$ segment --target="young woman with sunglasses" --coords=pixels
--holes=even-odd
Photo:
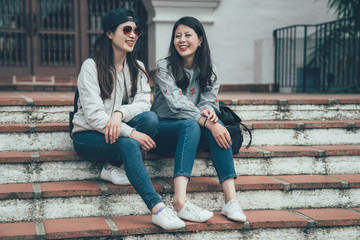
[[[157,147],[151,151],[166,155],[175,154],[174,181],[174,207],[179,217],[185,220],[197,222],[205,222],[213,216],[212,212],[196,206],[189,201],[186,196],[186,190],[191,174],[196,153],[210,148],[212,160],[225,196],[225,202],[222,208],[222,213],[230,219],[241,222],[246,222],[246,217],[241,208],[235,189],[234,180],[237,176],[234,167],[230,134],[218,118],[215,112],[218,107],[217,95],[219,88],[219,83],[217,71],[211,60],[209,47],[204,28],[198,20],[192,17],[185,17],[178,20],[174,25],[170,45],[168,57],[157,62],[156,71],[156,85],[154,93],[154,101],[151,110],[158,114],[160,127],[155,139]]]
[[[131,183],[153,215],[152,219],[154,223],[168,230],[183,228],[185,224],[173,211],[166,207],[156,192],[144,165],[141,150],[149,150],[155,148],[156,144],[152,139],[158,131],[158,118],[156,114],[150,111],[150,88],[148,84],[148,75],[142,63],[134,59],[133,50],[140,33],[134,13],[127,9],[116,9],[107,13],[102,20],[103,33],[96,41],[96,50],[95,57],[84,60],[78,79],[79,100],[78,104],[79,108],[73,119],[73,140],[75,151],[87,160],[104,161],[105,163],[100,175],[104,179],[118,185],[127,185]],[[125,173],[119,166],[124,163]]]

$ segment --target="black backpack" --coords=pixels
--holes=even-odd
[[[252,140],[252,136],[251,132],[247,127],[247,126],[243,124],[241,118],[230,108],[223,102],[219,100],[219,111],[215,111],[220,120],[222,121],[229,132],[231,137],[232,145],[232,150],[233,154],[238,154],[243,143],[243,129],[239,126],[241,125],[249,134],[250,138],[249,142],[245,148],[245,152],[251,146]]]
[[[79,92],[77,88],[76,89],[74,97],[74,110],[71,112],[69,112],[69,124],[70,136],[72,139],[72,131],[74,126],[72,121],[73,121],[74,116],[75,114],[78,110],[78,104]]]

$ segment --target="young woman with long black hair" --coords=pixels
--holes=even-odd
[[[210,51],[204,28],[196,18],[190,17],[183,17],[174,24],[170,45],[168,57],[157,62],[156,71],[156,85],[154,95],[154,102],[151,109],[159,115],[159,131],[154,140],[157,146],[153,151],[159,154],[175,154],[174,181],[175,194],[174,199],[174,207],[179,217],[185,220],[197,222],[205,222],[213,216],[213,212],[197,207],[186,198],[186,190],[190,177],[196,153],[210,148],[212,160],[225,196],[225,203],[222,208],[222,213],[232,220],[246,222],[246,217],[241,208],[235,189],[234,180],[237,176],[234,167],[230,134],[218,118],[215,111],[219,107],[217,97],[219,86],[218,74],[211,60]]]
[[[152,138],[158,133],[158,118],[156,114],[150,111],[150,88],[148,84],[148,76],[142,63],[134,59],[133,50],[140,33],[133,11],[123,8],[110,11],[102,19],[103,34],[97,39],[95,57],[85,60],[82,65],[78,80],[79,99],[78,104],[79,108],[73,119],[73,142],[76,152],[88,160],[105,161],[100,177],[119,185],[128,185],[129,181],[143,200],[148,208],[152,213],[152,222],[167,230],[178,229],[186,225],[171,209],[166,207],[156,192],[144,165],[141,150],[155,149],[156,145]],[[125,172],[118,166],[124,164]]]

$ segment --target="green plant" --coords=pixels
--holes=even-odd
[[[354,19],[354,25],[349,27],[350,31],[349,33],[352,38],[359,40],[360,30],[360,0],[328,0],[328,7],[336,10],[339,19]],[[360,92],[360,86],[359,75],[357,81],[356,80],[349,86],[338,90],[346,92]],[[360,52],[358,49],[352,57],[354,64],[358,66],[359,69],[360,63]]]
[[[334,8],[336,11],[338,15],[338,18],[355,18],[359,20],[360,16],[360,0],[328,0],[328,7],[330,8]]]
[[[339,20],[330,24],[324,24],[320,27],[316,29],[315,33],[308,38],[313,38],[316,43],[308,55],[307,67],[318,69],[322,73],[322,80],[318,79],[318,86],[322,86],[322,91],[342,93],[355,93],[360,92],[360,33],[360,0],[328,0],[328,9],[335,9]]]

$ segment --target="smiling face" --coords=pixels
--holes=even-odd
[[[134,32],[134,28],[135,30],[136,26],[135,22],[129,21],[119,25],[114,32],[109,31],[106,35],[108,36],[108,38],[112,40],[112,44],[114,51],[118,51],[126,53],[127,52],[132,52],[134,49],[135,44],[138,38],[136,34]],[[129,26],[133,29],[129,34],[126,35],[123,30],[124,28]]]
[[[173,43],[176,50],[183,59],[185,64],[192,66],[194,61],[195,53],[198,47],[201,46],[202,40],[201,36],[200,39],[194,30],[194,29],[182,24],[180,24],[175,31]]]

